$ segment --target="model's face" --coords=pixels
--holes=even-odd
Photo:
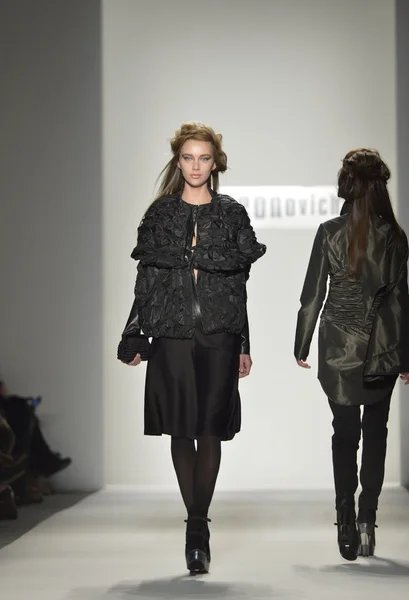
[[[207,142],[192,140],[188,140],[183,146],[181,150],[178,166],[181,170],[185,180],[191,187],[199,187],[205,184],[208,180],[212,171],[216,166],[214,159],[214,154],[212,144]]]

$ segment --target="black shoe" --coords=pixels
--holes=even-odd
[[[72,460],[68,457],[62,458],[59,454],[55,453],[56,454],[51,455],[49,459],[45,462],[44,466],[40,469],[41,471],[39,474],[45,477],[49,477],[63,470],[72,464]]]
[[[348,507],[343,507],[337,510],[337,523],[336,523],[338,530],[338,543],[341,556],[348,561],[355,561],[358,554],[359,540],[358,529],[357,531],[355,510]]]
[[[204,574],[209,572],[210,562],[210,543],[209,545],[210,534],[208,526],[209,519],[207,517],[189,516],[187,520],[185,553],[187,569],[189,570],[191,575]]]
[[[358,555],[363,557],[374,556],[376,541],[375,537],[376,519],[376,510],[366,510],[360,509],[358,514],[357,523],[360,541],[358,551]]]

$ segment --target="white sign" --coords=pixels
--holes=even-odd
[[[337,188],[333,186],[224,186],[220,188],[221,193],[229,195],[245,206],[249,215],[254,228],[316,228],[322,222],[338,216],[344,200],[337,197]]]

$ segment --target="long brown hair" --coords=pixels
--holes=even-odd
[[[380,156],[377,150],[364,148],[360,148],[347,153],[343,161],[343,165],[338,175],[338,195],[352,205],[348,228],[348,266],[349,270],[354,276],[359,277],[361,266],[367,251],[368,231],[376,216],[382,216],[395,230],[400,231],[392,206],[387,187],[387,182],[390,177],[390,170]]]
[[[218,191],[219,183],[219,173],[227,171],[227,157],[225,153],[222,149],[222,135],[217,133],[209,126],[196,122],[185,122],[175,133],[170,142],[173,157],[164,168],[159,175],[160,184],[156,198],[176,193],[182,191],[184,186],[184,179],[178,165],[181,150],[186,141],[191,140],[210,142],[213,148],[216,167],[212,172],[209,185],[214,191]]]

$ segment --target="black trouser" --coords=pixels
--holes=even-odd
[[[385,399],[374,404],[363,406],[363,414],[361,420],[361,406],[340,405],[329,401],[330,407],[334,416],[333,422],[334,434],[332,438],[332,449],[336,499],[336,508],[338,509],[342,500],[348,504],[354,502],[354,495],[358,486],[357,452],[362,430],[363,440],[362,462],[360,473],[360,479],[362,490],[359,499],[359,509],[363,512],[376,510],[378,505],[378,498],[381,492],[384,478],[385,462],[387,442],[387,426],[391,397],[391,393]]]

